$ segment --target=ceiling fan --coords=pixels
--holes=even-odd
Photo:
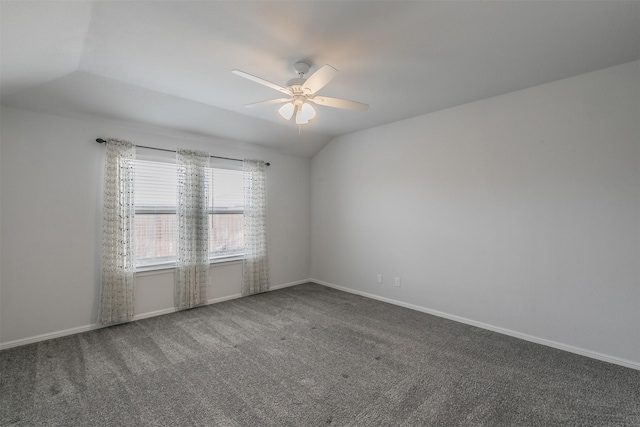
[[[337,74],[338,70],[329,65],[324,65],[306,79],[302,76],[310,70],[310,64],[300,61],[295,63],[293,67],[299,77],[289,80],[284,87],[239,70],[231,70],[235,74],[285,94],[287,98],[279,98],[245,105],[245,107],[250,108],[276,104],[285,104],[279,108],[279,113],[286,121],[294,118],[297,125],[307,124],[311,120],[316,117],[316,112],[311,104],[313,104],[347,110],[362,111],[368,110],[369,106],[366,104],[339,98],[316,96],[317,92],[327,85]]]

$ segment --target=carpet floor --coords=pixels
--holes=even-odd
[[[305,284],[272,292],[0,351],[0,426],[481,426],[640,426],[640,372],[317,285]]]

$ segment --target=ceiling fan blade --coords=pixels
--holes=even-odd
[[[329,65],[324,65],[311,75],[302,86],[302,90],[309,93],[313,94],[320,90],[332,80],[337,74],[338,70],[333,67]]]
[[[244,105],[244,107],[249,108],[258,107],[276,104],[285,103],[291,101],[291,98],[277,98],[279,99],[274,99],[255,103]]]
[[[348,110],[361,111],[367,111],[369,107],[367,104],[362,103],[339,98],[325,97],[319,97],[317,96],[312,98],[308,98],[308,100],[322,106],[326,106],[336,108]]]
[[[263,79],[244,72],[239,70],[232,70],[232,73],[268,87],[286,94],[291,96],[291,91],[288,89]]]

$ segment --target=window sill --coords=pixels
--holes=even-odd
[[[150,266],[138,267],[136,270],[136,276],[143,276],[164,273],[170,270],[174,270],[177,266],[173,263],[169,264],[155,265]],[[216,265],[230,265],[235,264],[242,263],[244,256],[242,255],[230,257],[218,258],[210,259],[210,263],[209,261],[210,268]]]

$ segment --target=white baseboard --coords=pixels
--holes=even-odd
[[[3,343],[0,343],[0,350],[2,350],[43,341],[89,331],[105,327],[107,326],[95,323],[87,325],[68,329],[39,335],[31,337],[19,339]],[[175,307],[168,308],[140,314],[134,316],[133,321],[139,320],[176,312]],[[207,301],[207,305],[213,304],[242,297],[241,293],[210,299]],[[275,290],[310,282],[310,278],[293,282],[271,286],[269,291]]]
[[[433,315],[480,328],[536,343],[573,353],[595,359],[633,369],[640,370],[640,363],[604,354],[557,342],[523,333],[450,314],[400,301],[357,290],[311,278],[309,281],[315,283],[332,288],[354,294],[396,305]]]
[[[284,284],[273,286],[270,287],[270,291],[285,288],[302,284],[308,283],[312,281],[311,279],[303,279],[305,280],[301,280]]]
[[[72,335],[97,329],[104,327],[103,325],[97,324],[88,325],[77,327],[59,331],[48,333],[26,338],[11,341],[3,343],[0,343],[0,350],[2,350],[25,345],[48,340],[65,336]]]
[[[235,299],[243,297],[242,296],[242,294],[238,293],[239,294],[234,294],[232,295],[214,298],[207,301],[207,305],[218,303]]]
[[[175,308],[168,308],[166,309],[158,310],[150,312],[144,313],[138,315],[134,315],[132,321],[135,321],[158,316],[162,315],[176,312]]]

